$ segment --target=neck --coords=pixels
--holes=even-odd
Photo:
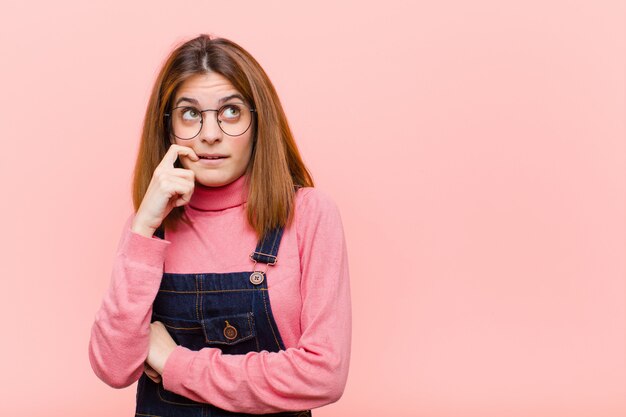
[[[238,206],[246,202],[248,194],[247,175],[245,174],[234,181],[225,185],[217,187],[211,187],[203,185],[197,182],[195,184],[193,193],[187,206],[191,209],[201,211],[217,211]]]

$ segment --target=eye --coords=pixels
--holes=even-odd
[[[182,109],[181,110],[181,116],[183,120],[188,121],[194,121],[200,118],[200,113],[196,108],[192,107],[187,107]]]
[[[220,118],[221,118],[228,121],[232,121],[236,120],[240,117],[241,113],[241,107],[238,105],[234,104],[230,104],[223,107],[220,113]]]

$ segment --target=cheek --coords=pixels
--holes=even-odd
[[[252,142],[250,138],[248,138],[248,139],[237,144],[237,148],[236,149],[239,161],[240,160],[243,164],[243,162],[248,163],[250,159],[252,147]]]

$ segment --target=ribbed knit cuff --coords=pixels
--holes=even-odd
[[[157,237],[147,237],[128,229],[126,238],[119,251],[130,261],[140,263],[159,268],[163,267],[165,256],[165,251],[171,242]]]

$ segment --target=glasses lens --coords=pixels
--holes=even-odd
[[[218,114],[219,126],[224,133],[231,136],[239,136],[246,132],[250,126],[252,121],[252,113],[248,107],[242,103],[226,104],[220,108]],[[173,110],[171,122],[174,135],[181,139],[191,139],[197,136],[202,127],[202,115],[201,111],[194,107],[178,107]]]
[[[199,110],[193,107],[176,107],[172,113],[172,127],[174,135],[181,139],[190,139],[196,136],[200,131],[202,124],[202,115]]]
[[[243,104],[227,104],[220,109],[218,117],[222,131],[228,135],[234,136],[238,136],[246,132],[249,127],[250,127],[252,118],[250,109]]]

